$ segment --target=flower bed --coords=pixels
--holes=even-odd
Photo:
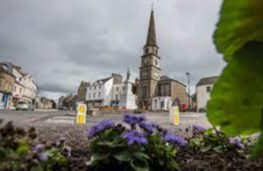
[[[29,170],[33,168],[52,170],[261,170],[263,167],[263,159],[250,160],[250,150],[254,143],[253,139],[240,137],[230,138],[226,137],[223,133],[215,129],[210,129],[206,130],[199,126],[193,126],[191,129],[193,135],[187,139],[163,129],[158,125],[147,121],[143,115],[128,115],[124,115],[123,123],[115,123],[110,120],[104,120],[96,124],[88,130],[87,137],[83,143],[87,146],[78,146],[71,142],[71,147],[67,146],[67,139],[45,140],[43,136],[37,137],[35,129],[31,128],[26,131],[22,129],[13,127],[10,122],[0,128],[0,170]],[[76,144],[80,144],[78,136],[74,136]],[[71,131],[70,135],[75,134]],[[80,130],[71,128],[71,130]],[[65,132],[65,129],[60,130]]]

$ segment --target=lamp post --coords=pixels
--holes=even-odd
[[[190,109],[190,73],[188,72],[186,72],[187,77],[188,81],[188,109]]]

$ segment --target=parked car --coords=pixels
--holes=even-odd
[[[22,101],[19,101],[16,106],[16,110],[29,110],[29,106],[26,102]]]

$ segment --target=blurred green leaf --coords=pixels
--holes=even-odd
[[[113,155],[114,157],[115,158],[120,161],[129,161],[131,158],[131,156],[128,151],[122,151],[118,153]]]
[[[130,163],[132,167],[135,171],[149,171],[149,169],[148,162],[145,160],[132,159],[130,162]]]
[[[263,60],[263,42],[250,42],[245,45],[241,50],[235,53],[232,60],[224,70],[221,76],[218,81],[215,85],[211,94],[211,100],[208,104],[208,117],[210,121],[213,125],[220,125],[223,131],[230,135],[248,134],[253,133],[260,131],[261,125],[262,120],[261,111],[263,107],[263,66],[262,68]]]
[[[220,53],[224,54],[225,60],[229,61],[232,59],[233,55],[236,51],[240,49],[247,43],[251,41],[263,41],[263,0],[224,0],[220,14],[221,16],[216,29],[214,36],[214,41],[217,48]]]

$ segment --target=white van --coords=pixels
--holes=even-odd
[[[16,110],[29,110],[29,106],[26,102],[22,101],[19,101],[16,106]]]

